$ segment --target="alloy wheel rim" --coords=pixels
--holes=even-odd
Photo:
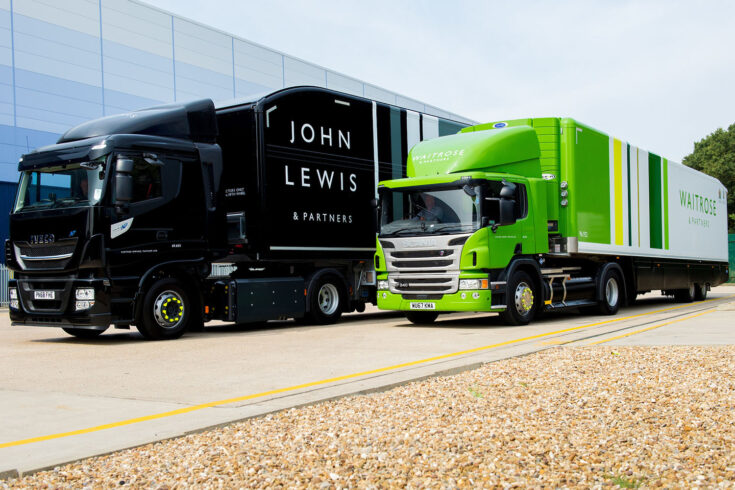
[[[176,292],[172,290],[167,290],[160,293],[154,302],[154,317],[159,326],[168,329],[176,328],[180,325],[184,317],[184,305],[182,297]]]
[[[515,303],[517,311],[524,316],[529,313],[533,307],[534,301],[534,297],[533,292],[529,285],[525,282],[520,282],[517,287],[515,293]]]

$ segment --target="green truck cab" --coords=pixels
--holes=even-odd
[[[611,315],[642,292],[659,289],[683,301],[703,299],[709,289],[727,279],[725,189],[717,180],[606,135],[572,119],[540,118],[496,122],[466,128],[456,134],[422,142],[412,148],[407,161],[407,178],[380,182],[378,189],[379,230],[375,258],[378,281],[378,306],[382,309],[403,311],[413,323],[432,323],[439,313],[463,311],[498,312],[507,324],[527,324],[542,310],[577,307]],[[684,191],[713,200],[710,208],[699,206],[675,214]]]

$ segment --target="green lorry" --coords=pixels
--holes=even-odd
[[[638,294],[658,289],[682,302],[704,300],[710,288],[728,280],[726,188],[716,179],[607,135],[571,118],[535,118],[493,122],[463,129],[457,134],[422,142],[413,147],[407,161],[407,178],[384,181],[378,187],[379,233],[374,261],[378,280],[378,306],[382,309],[403,311],[413,323],[432,323],[440,313],[463,311],[498,312],[507,324],[526,324],[543,311],[573,307],[604,314],[615,314],[621,305],[632,303]]]

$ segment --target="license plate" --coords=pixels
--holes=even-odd
[[[55,291],[51,290],[38,290],[34,291],[34,299],[37,300],[51,300],[55,299]]]
[[[435,310],[435,303],[429,302],[413,302],[411,303],[410,304],[410,309],[413,310]]]

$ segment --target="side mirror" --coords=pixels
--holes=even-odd
[[[502,226],[511,225],[516,222],[516,218],[514,213],[515,209],[515,200],[502,198],[499,203],[500,207],[499,218],[499,225]]]
[[[512,199],[515,197],[516,189],[516,185],[505,181],[503,181],[503,186],[500,191],[499,196],[502,199]]]
[[[118,158],[116,162],[115,171],[115,209],[118,214],[127,214],[130,202],[133,196],[133,178],[132,174],[134,166],[133,160],[128,158]]]

